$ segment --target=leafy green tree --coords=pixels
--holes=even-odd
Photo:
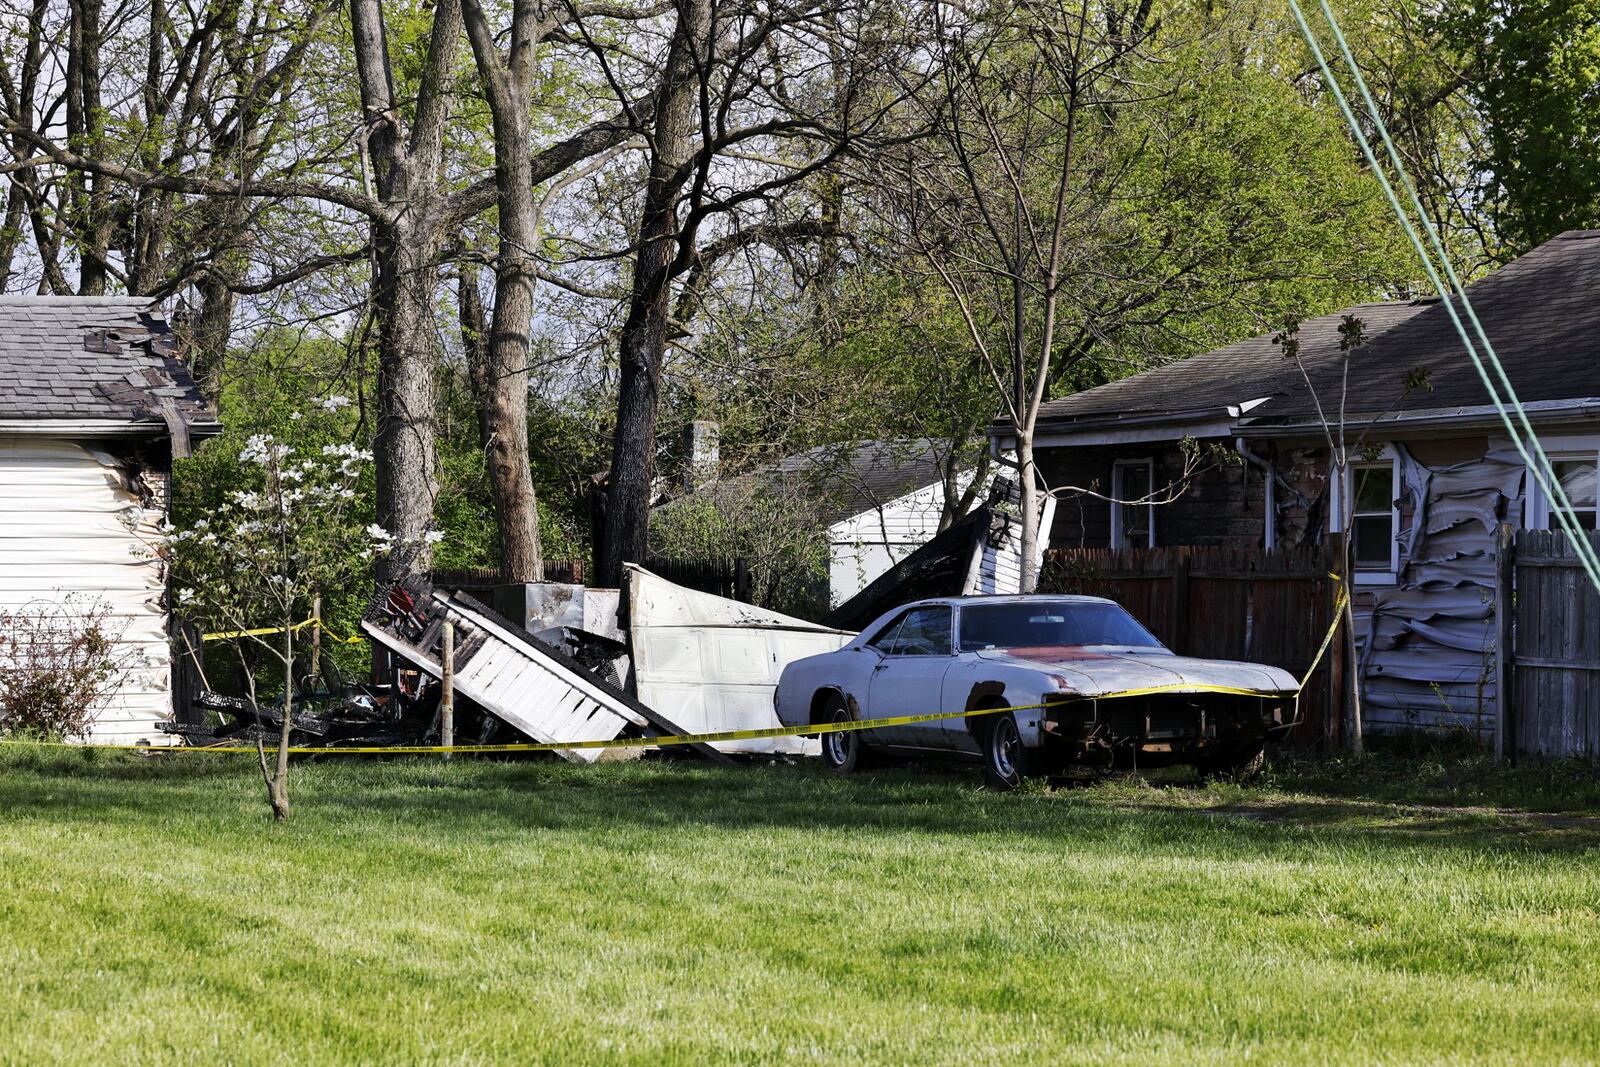
[[[329,396],[315,412],[291,414],[295,432],[284,440],[266,432],[252,435],[230,456],[242,486],[229,491],[221,507],[183,527],[173,529],[166,543],[179,603],[210,624],[235,633],[236,648],[249,644],[275,662],[281,686],[279,735],[275,762],[271,764],[258,737],[259,762],[275,818],[289,818],[288,771],[298,667],[305,655],[299,634],[325,590],[350,588],[368,569],[374,552],[391,548],[394,538],[377,524],[360,525],[365,516],[360,486],[369,476],[372,453],[349,443],[323,443],[338,430],[339,413],[350,404],[345,397]],[[253,677],[247,672],[252,703],[256,703]]]
[[[1480,162],[1489,177],[1483,192],[1512,255],[1567,229],[1600,226],[1600,18],[1598,0],[1471,0],[1444,8],[1441,20],[1447,38],[1470,57],[1470,93],[1485,123],[1485,152]]]

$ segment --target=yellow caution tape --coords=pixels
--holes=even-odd
[[[215,632],[202,634],[202,641],[221,640],[281,633],[285,631],[297,632],[309,626],[317,625],[318,620],[313,618],[304,620],[287,627],[266,627],[235,631]],[[322,634],[339,643],[356,643],[365,642],[367,638],[357,635],[343,638],[329,630],[324,623],[321,627]]]
[[[1063,693],[1060,701],[950,712],[939,712],[883,718],[692,734],[544,743],[531,742],[496,745],[314,747],[290,746],[290,754],[416,754],[542,752],[688,745],[847,732],[1039,709],[1076,701],[1108,699],[1173,692],[1226,694],[1257,697],[1292,696],[1292,692],[1172,683],[1090,696]],[[0,739],[0,743],[69,748],[153,752],[256,754],[256,747],[234,745],[181,747],[116,744],[86,744]]]
[[[1041,709],[1082,700],[1102,700],[1168,693],[1208,693],[1254,697],[1297,696],[1319,665],[1339,625],[1348,595],[1341,587],[1333,620],[1311,665],[1294,692],[1174,683],[1089,695],[1062,693],[1059,700],[1032,704],[791,726],[690,734],[546,743],[535,742],[494,745],[376,746],[327,747],[290,746],[289,753],[302,755],[351,755],[474,754],[564,751],[676,746],[840,733]],[[149,745],[97,744],[0,739],[0,744],[122,751],[230,754],[256,754],[256,747],[235,745],[154,747]],[[208,638],[283,631],[279,628],[204,636]],[[306,620],[292,628],[299,629],[315,620]]]
[[[1336,602],[1332,621],[1310,666],[1301,678],[1299,688],[1303,690],[1308,683],[1311,676],[1317,669],[1324,655],[1329,647],[1342,619],[1344,609],[1348,601],[1348,591],[1341,586]],[[1337,574],[1331,577],[1338,578]]]

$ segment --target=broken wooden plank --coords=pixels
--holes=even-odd
[[[561,651],[541,641],[468,595],[412,590],[418,613],[426,617],[422,640],[447,618],[460,632],[482,638],[482,645],[468,662],[460,665],[455,680],[457,693],[533,739],[547,744],[615,739],[633,730],[651,736],[684,734],[683,730],[628,694],[599,678]],[[396,654],[437,679],[443,667],[427,644],[416,645],[395,631],[380,611],[373,610],[362,621],[362,630]],[[558,750],[558,754],[572,762],[591,763],[601,758],[602,749]],[[727,759],[708,745],[691,746],[709,758]]]

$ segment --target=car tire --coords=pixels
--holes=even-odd
[[[870,758],[860,731],[840,731],[820,734],[823,763],[831,772],[841,775],[851,774],[864,769],[870,764]],[[835,694],[827,702],[821,712],[820,721],[829,723],[853,721],[853,717],[842,697]]]
[[[1209,779],[1224,779],[1246,784],[1260,775],[1265,765],[1264,745],[1258,744],[1242,751],[1209,759],[1197,765],[1202,777]]]
[[[1037,752],[1024,746],[1021,741],[1019,728],[1013,715],[1007,713],[995,717],[983,732],[983,753],[986,782],[993,788],[1003,791],[1017,789],[1026,778],[1036,774],[1039,761]]]

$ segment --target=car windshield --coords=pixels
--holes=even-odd
[[[1108,603],[1061,601],[1023,602],[967,605],[960,609],[960,646],[962,651],[1017,648],[1067,646],[1117,646],[1162,648],[1161,643],[1119,605]]]

